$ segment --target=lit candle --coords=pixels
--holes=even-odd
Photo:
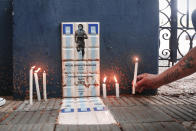
[[[135,87],[137,79],[137,75],[138,67],[138,60],[140,60],[136,57],[135,59],[135,63],[134,74],[133,84],[132,89],[132,94],[135,94]]]
[[[107,96],[106,83],[105,83],[107,79],[107,77],[104,77],[103,83],[104,81],[103,86],[103,97],[106,98]]]
[[[39,72],[41,68],[38,68],[34,73],[35,82],[36,86],[36,89],[38,101],[41,101],[41,99],[39,87],[39,82],[37,73]]]
[[[35,67],[36,66],[32,66],[29,73],[29,102],[31,106],[33,103],[33,71]]]
[[[119,84],[116,77],[114,76],[115,83],[116,91],[116,97],[119,97]]]
[[[46,72],[44,70],[43,75],[43,96],[45,101],[47,101],[46,88]]]

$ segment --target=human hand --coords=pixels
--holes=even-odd
[[[138,75],[137,78],[137,82],[135,88],[136,88],[136,92],[142,93],[141,92],[145,89],[155,89],[161,86],[161,85],[158,80],[158,75],[145,73],[144,74]]]

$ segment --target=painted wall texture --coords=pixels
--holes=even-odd
[[[9,95],[11,94],[12,86],[12,75],[13,71],[12,68],[12,14],[12,10],[11,1],[9,0],[0,0],[0,95]]]
[[[159,27],[158,8],[158,0],[78,0],[35,0],[31,1],[21,0],[15,0],[13,3],[14,14],[13,21],[14,19],[13,32],[13,73],[14,91],[15,97],[24,98],[28,96],[28,88],[29,70],[30,66],[35,65],[39,66],[47,71],[47,89],[49,97],[62,97],[61,80],[61,53],[60,22],[100,22],[100,27],[101,37],[100,41],[101,67],[101,76],[106,75],[108,76],[108,90],[109,94],[114,93],[113,80],[113,76],[115,73],[120,83],[121,92],[130,93],[131,89],[131,83],[133,76],[134,65],[131,59],[136,55],[140,57],[139,69],[139,73],[147,72],[150,73],[157,73],[158,65],[158,31]]]

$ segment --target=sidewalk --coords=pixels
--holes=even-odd
[[[191,130],[196,127],[195,120],[196,122],[196,105],[195,101],[196,99],[196,95],[189,98],[181,98],[166,96],[138,96],[124,95],[119,98],[112,96],[107,97],[107,99],[102,99],[105,105],[107,106],[114,118],[118,122],[115,124],[108,124],[90,125],[87,123],[84,125],[61,125],[57,123],[57,119],[59,114],[61,103],[61,99],[50,99],[46,102],[43,101],[39,102],[34,102],[34,106],[30,106],[27,101],[21,101],[7,100],[6,106],[0,107],[0,131],[8,131],[6,130],[21,131],[72,131],[70,130],[76,131],[78,130],[83,131],[105,131],[109,130],[112,131],[145,130],[145,131],[150,130],[150,131],[157,130],[165,130],[170,131],[179,130],[177,131]]]

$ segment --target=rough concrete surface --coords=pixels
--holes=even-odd
[[[163,95],[167,95],[181,97],[189,97],[196,94],[196,73],[195,73],[191,75],[176,81],[169,84],[163,86],[158,89],[158,94]],[[167,67],[160,67],[159,69],[159,73],[163,72],[165,70],[169,68]]]

